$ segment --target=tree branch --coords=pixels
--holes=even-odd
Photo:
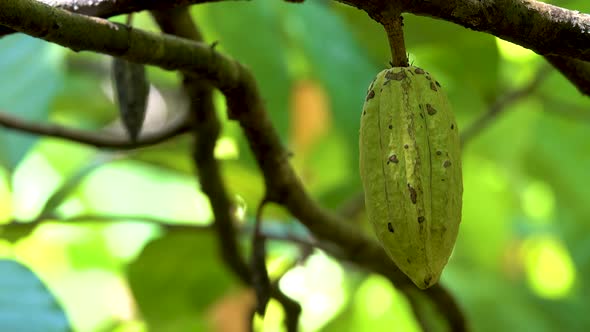
[[[557,69],[577,88],[580,93],[590,96],[590,62],[559,56],[545,56],[546,60],[550,63]]]
[[[590,61],[590,33],[590,15],[533,0],[488,0],[478,1],[456,0],[439,0],[423,1],[401,0],[397,2],[404,12],[436,18],[451,22],[476,31],[485,32],[530,49],[541,55],[555,55],[566,56],[583,60]],[[355,7],[364,10],[372,17],[386,11],[390,1],[384,0],[365,1],[361,0],[338,0],[338,1]]]
[[[91,16],[106,18],[118,15],[125,14],[147,10],[162,10],[175,8],[195,4],[224,1],[228,0],[175,0],[161,1],[129,0],[37,0],[53,7],[63,9],[75,13]],[[15,32],[14,30],[8,27],[0,26],[0,37]]]
[[[449,21],[473,30],[488,33],[530,49],[539,54],[554,58],[548,60],[558,68],[583,94],[590,95],[590,66],[579,60],[590,60],[590,50],[587,46],[590,42],[590,15],[585,14],[533,0],[487,0],[483,1],[449,0],[415,1],[411,0],[395,1],[402,11]],[[54,6],[82,14],[104,18],[149,9],[163,9],[195,4],[225,0],[180,0],[158,1],[128,0],[41,0]],[[392,2],[388,0],[335,0],[366,11],[373,18],[382,16]],[[0,25],[0,36],[14,32],[14,27],[2,18],[1,11],[9,11],[11,1],[5,0],[0,5],[0,23],[7,26]],[[556,66],[557,61],[562,66]]]
[[[132,142],[125,136],[118,137],[111,134],[103,133],[97,133],[51,124],[39,124],[19,119],[5,112],[0,112],[0,126],[10,129],[29,134],[40,135],[62,139],[93,146],[99,148],[105,148],[122,150],[133,149],[154,145],[188,132],[189,126],[185,120],[176,121],[170,124],[164,129],[156,133],[141,136],[137,142]]]
[[[202,224],[198,223],[194,220],[175,220],[143,215],[96,214],[84,214],[66,217],[55,214],[48,214],[31,220],[23,220],[13,219],[8,223],[0,225],[0,235],[5,239],[5,233],[18,233],[23,236],[27,235],[36,227],[42,224],[73,224],[78,225],[102,223],[136,222],[158,226],[165,230],[183,231],[188,232],[210,231],[214,230],[212,224]],[[321,245],[306,236],[286,231],[282,231],[278,233],[272,229],[263,225],[261,231],[261,235],[265,238],[272,241],[277,241],[290,243],[307,248],[316,248],[321,249]],[[239,235],[249,236],[253,231],[253,227],[245,226],[238,229]]]

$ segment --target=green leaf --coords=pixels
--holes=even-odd
[[[31,270],[15,261],[5,259],[0,261],[0,331],[23,332],[49,332],[70,331],[69,323],[65,314],[60,305],[46,287]]]
[[[444,283],[456,297],[462,308],[465,312],[474,331],[532,331],[539,332],[562,331],[584,331],[589,327],[582,328],[584,318],[566,325],[557,322],[558,318],[554,313],[557,308],[564,305],[564,301],[559,301],[554,303],[552,312],[543,307],[542,302],[532,296],[522,284],[504,279],[499,276],[476,270],[472,265],[466,265],[460,268],[452,268],[448,270],[444,278]]]
[[[202,233],[191,233],[180,231],[171,231],[164,236],[148,244],[138,258],[129,267],[128,275],[131,288],[141,311],[151,330],[156,331],[189,331],[206,330],[204,318],[205,312],[213,303],[222,297],[235,282],[232,272],[224,265],[218,252],[218,247],[217,239],[210,233],[206,231]]]
[[[0,112],[5,112],[23,119],[39,122],[47,121],[50,103],[62,84],[64,72],[62,66],[64,50],[40,40],[20,34],[3,37],[0,46],[0,77],[4,78],[0,82]],[[26,134],[3,130],[0,133],[0,163],[9,169],[13,169],[20,161],[35,142],[37,137]]]
[[[368,57],[368,53],[355,39],[350,27],[329,7],[317,2],[311,1],[299,6],[290,6],[284,10],[285,19],[284,28],[294,45],[302,51],[308,62],[310,74],[324,84],[328,92],[335,125],[338,129],[347,134],[350,144],[358,145],[358,138],[359,120],[367,88],[372,80],[382,68],[374,65]],[[351,162],[356,165],[358,158],[354,157]],[[387,59],[383,59],[383,64],[387,64]]]
[[[209,40],[219,41],[216,49],[229,55],[248,67],[252,71],[260,89],[260,93],[271,118],[282,138],[285,138],[288,131],[288,96],[290,81],[284,45],[284,36],[281,30],[281,17],[275,14],[276,6],[283,5],[278,2],[264,1],[256,1],[247,3],[217,3],[199,6],[198,21],[202,23],[205,33]]]

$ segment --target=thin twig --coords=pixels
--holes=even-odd
[[[270,297],[270,292],[271,284],[266,265],[266,240],[262,234],[261,230],[263,209],[267,203],[267,199],[263,199],[259,204],[256,213],[254,229],[252,237],[252,253],[251,257],[252,287],[254,288],[256,296],[256,305],[255,310],[259,315],[264,316],[265,310]]]
[[[123,150],[137,149],[143,147],[152,146],[188,132],[189,126],[183,119],[179,121],[177,120],[170,124],[164,129],[158,132],[141,137],[137,142],[132,142],[126,137],[118,137],[110,133],[99,133],[76,129],[54,124],[43,124],[35,123],[20,119],[5,112],[0,112],[0,126],[18,131],[24,133],[47,136],[66,140],[96,147],[101,148]]]
[[[135,222],[157,226],[167,231],[201,232],[202,231],[213,231],[213,223],[202,223],[195,220],[176,220],[144,215],[97,214],[84,214],[72,216],[63,216],[53,213],[30,220],[13,219],[9,222],[0,226],[0,233],[8,231],[22,232],[22,236],[26,235],[36,227],[42,224],[80,225],[93,224],[108,224],[126,222]],[[307,238],[309,237],[285,231],[280,234],[263,226],[260,231],[261,236],[268,240],[290,243],[307,248],[320,248],[318,243]],[[251,236],[253,229],[245,225],[237,229],[240,236]]]
[[[461,133],[461,142],[464,147],[473,140],[473,138],[483,131],[487,127],[504,111],[511,105],[531,95],[534,91],[544,80],[550,72],[552,68],[545,66],[538,71],[533,79],[529,83],[522,87],[513,90],[506,93],[497,99],[489,108],[487,112],[482,115]]]

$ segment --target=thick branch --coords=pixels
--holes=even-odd
[[[545,56],[546,60],[562,73],[570,82],[576,86],[580,93],[590,96],[590,62],[569,58],[558,56]]]
[[[212,2],[225,1],[227,0],[180,0],[156,1],[134,0],[37,0],[57,8],[80,14],[105,18],[145,10],[160,10],[176,8],[187,5]],[[7,27],[0,27],[0,36],[14,32],[15,31]]]
[[[590,61],[590,33],[590,15],[533,0],[492,0],[478,1],[456,0],[442,0],[422,1],[402,0],[395,2],[400,6],[401,11],[446,20],[477,31],[489,33],[527,48],[543,55],[558,55]],[[181,0],[159,1],[129,0],[43,0],[43,2],[74,12],[92,16],[107,17],[143,10],[165,9],[200,3],[222,1],[220,0]],[[392,3],[388,0],[336,0],[366,11],[372,17],[381,16]],[[11,13],[12,4],[20,1],[3,0],[0,12]],[[0,22],[10,28],[15,28],[0,15]],[[33,21],[40,17],[30,15]]]
[[[441,0],[423,1],[402,0],[397,1],[404,12],[446,20],[476,31],[485,32],[530,49],[541,55],[561,55],[588,61],[590,57],[590,32],[590,15],[533,0],[485,0],[479,1],[457,0]],[[371,1],[357,0],[337,0],[366,11],[373,18],[386,10],[390,0],[375,0]]]
[[[581,93],[590,96],[590,64],[586,63],[590,60],[590,15],[533,0],[489,0],[479,1],[457,0],[441,0],[423,1],[401,0],[395,3],[401,7],[402,12],[408,12],[418,15],[427,16],[448,21],[476,31],[485,32],[530,49],[543,56],[576,86]],[[387,24],[386,17],[382,15],[388,11],[391,1],[386,0],[335,0],[366,11],[369,16],[383,24]]]
[[[584,94],[589,95],[590,77],[590,69],[588,65],[575,59],[590,60],[590,51],[588,47],[590,38],[590,15],[588,15],[532,0],[489,0],[483,1],[449,0],[418,1],[405,0],[396,2],[402,11],[446,20],[474,30],[489,33],[525,47],[545,56]],[[125,0],[42,0],[42,1],[66,10],[93,16],[106,17],[148,9],[163,9],[181,6],[223,0],[181,0],[159,1]],[[381,17],[392,3],[387,0],[335,0],[366,11],[373,18]],[[0,25],[0,37],[15,31],[10,28],[12,24],[6,23],[7,27]],[[9,8],[11,1],[5,0],[0,5],[0,14],[5,10],[3,5]],[[4,19],[0,16],[0,23],[5,24]],[[27,31],[27,34],[38,36]],[[377,20],[384,24],[388,22]]]

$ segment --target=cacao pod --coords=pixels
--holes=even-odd
[[[399,268],[421,289],[428,288],[437,282],[452,252],[460,224],[463,191],[460,152],[460,142],[457,125],[449,103],[440,85],[429,73],[417,66],[391,68],[381,71],[369,87],[361,117],[360,142],[360,173],[364,189],[367,215],[382,246]]]

